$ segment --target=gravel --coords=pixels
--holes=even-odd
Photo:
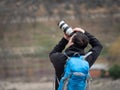
[[[40,82],[42,81],[38,82],[16,82],[4,81],[0,81],[0,90],[55,90],[53,88],[54,84],[53,86],[53,81],[47,81],[49,82],[44,81]],[[90,85],[90,90],[120,90],[120,79],[116,80],[108,79],[95,79],[91,81],[89,85]]]

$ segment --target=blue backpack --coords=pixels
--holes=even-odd
[[[87,53],[87,54],[83,56],[81,55],[78,57],[73,57],[75,56],[68,58],[68,59],[65,66],[64,73],[64,74],[59,83],[59,85],[58,90],[86,90],[87,84],[87,79],[88,79],[90,75],[89,76],[89,71],[90,67],[89,69],[89,64],[85,59],[86,57],[92,53],[93,52],[91,52]]]

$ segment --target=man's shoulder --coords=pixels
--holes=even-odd
[[[62,53],[56,52],[58,53],[52,53],[50,56],[51,60],[52,58],[57,59],[62,59],[66,58],[67,59],[65,55]]]

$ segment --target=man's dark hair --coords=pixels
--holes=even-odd
[[[72,41],[74,44],[76,46],[81,48],[85,48],[88,44],[89,41],[88,38],[84,33],[80,32],[76,32],[72,40]]]
[[[81,52],[81,54],[82,54],[86,53],[84,51],[80,51],[85,48],[86,48],[89,42],[89,39],[88,38],[84,33],[80,32],[75,32],[74,37],[73,35],[72,41],[74,44],[69,47],[65,49],[65,52],[67,55],[68,56],[74,55],[72,54],[76,52]]]

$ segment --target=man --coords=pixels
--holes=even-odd
[[[50,53],[49,56],[52,63],[55,69],[56,76],[57,76],[55,84],[55,90],[57,90],[58,86],[59,86],[58,82],[59,79],[59,82],[61,78],[63,73],[64,73],[64,66],[66,63],[66,61],[68,57],[72,57],[74,55],[84,55],[86,54],[85,51],[84,51],[88,44],[90,44],[92,48],[87,52],[91,52],[93,53],[89,55],[86,59],[88,61],[90,68],[93,65],[100,53],[102,49],[102,46],[100,42],[92,35],[86,31],[80,28],[74,28],[73,31],[75,32],[77,33],[75,33],[70,37],[64,33],[64,36],[59,42],[53,49]],[[65,50],[63,53],[64,48]],[[66,46],[66,50],[65,48]],[[58,80],[57,79],[58,77]]]

